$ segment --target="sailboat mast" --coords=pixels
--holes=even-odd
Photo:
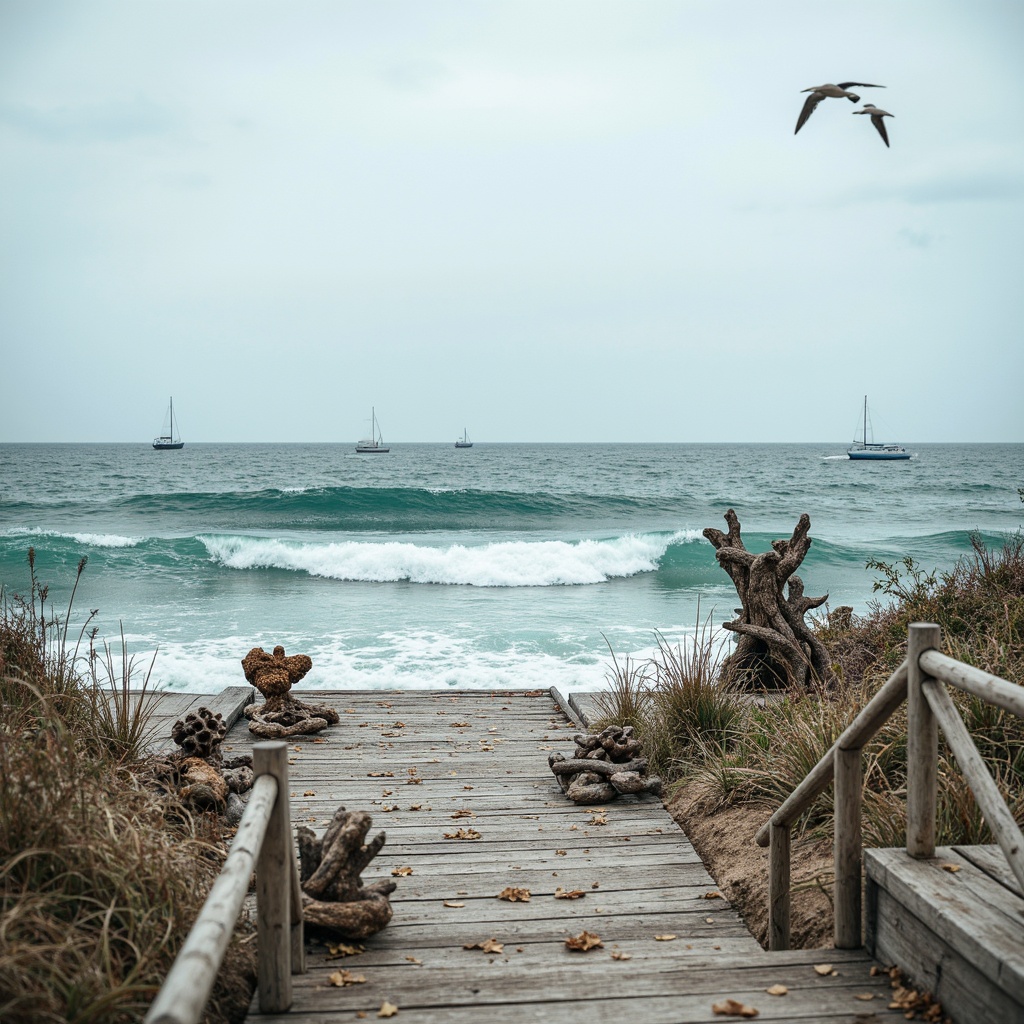
[[[863,426],[863,438],[862,442],[866,447],[866,423],[867,401],[867,397],[865,394],[864,403]]]

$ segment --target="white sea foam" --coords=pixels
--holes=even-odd
[[[26,528],[18,527],[3,531],[6,536],[27,536],[50,537],[60,539],[69,539],[84,546],[107,548],[119,548],[134,547],[145,538],[124,536],[115,534],[69,533],[38,528]]]
[[[511,541],[469,546],[459,544],[443,547],[401,542],[378,542],[300,543],[267,538],[235,536],[199,536],[213,560],[233,569],[280,568],[339,580],[377,582],[407,581],[416,583],[453,584],[486,587],[524,587],[595,584],[654,570],[670,545],[700,538],[695,530],[668,535],[627,535],[607,540],[557,541]]]

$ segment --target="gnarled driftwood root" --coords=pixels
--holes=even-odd
[[[303,915],[307,924],[328,929],[348,939],[357,940],[368,937],[385,927],[392,917],[392,909],[388,897],[396,888],[396,883],[385,879],[363,886],[360,874],[385,844],[385,832],[379,832],[369,843],[365,840],[373,821],[367,812],[349,812],[340,806],[321,840],[309,828],[301,827],[297,830],[300,861],[300,883],[303,894]]]
[[[824,645],[804,620],[805,613],[824,604],[829,595],[816,598],[805,597],[803,580],[794,574],[811,546],[809,515],[803,513],[790,539],[773,540],[770,551],[758,554],[747,551],[741,537],[741,526],[734,510],[729,509],[725,515],[729,533],[711,528],[704,529],[703,534],[715,548],[717,561],[732,579],[742,604],[734,621],[723,623],[723,628],[738,634],[735,650],[722,663],[722,680],[727,683],[750,689],[808,688],[812,681],[826,683],[831,677],[828,653]]]

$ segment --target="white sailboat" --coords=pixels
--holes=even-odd
[[[865,395],[863,411],[863,432],[860,440],[855,439],[847,453],[849,458],[855,460],[905,460],[911,457],[903,446],[897,444],[868,441],[868,420],[867,397]]]
[[[389,447],[383,445],[382,437],[379,427],[375,418],[375,411],[372,407],[371,414],[371,437],[358,442],[355,449],[357,453],[371,454],[386,453],[390,451]]]
[[[184,448],[184,442],[181,438],[178,432],[173,410],[173,397],[169,402],[167,433],[161,435],[155,438],[152,443],[152,447],[157,450],[176,450]]]
[[[461,439],[457,439],[455,443],[455,448],[470,448],[473,446],[473,442],[468,438],[468,434],[465,428]]]

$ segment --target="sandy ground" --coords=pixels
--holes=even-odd
[[[722,808],[709,814],[707,794],[693,784],[680,789],[666,802],[669,811],[688,836],[721,891],[742,916],[753,935],[765,946],[767,941],[768,875],[768,851],[756,845],[753,838],[770,813],[763,808],[744,805]],[[831,844],[820,840],[802,840],[794,836],[792,851],[791,938],[792,948],[824,948],[832,946],[833,912],[831,900],[833,872]]]

